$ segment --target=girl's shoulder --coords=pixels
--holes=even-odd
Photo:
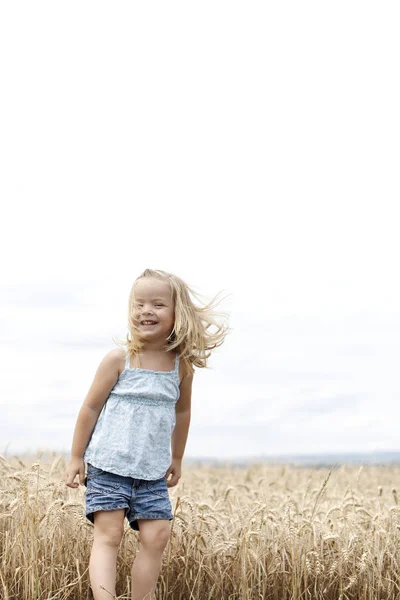
[[[120,376],[125,369],[126,353],[126,352],[124,348],[117,348],[116,347],[115,352],[118,358],[118,376]]]

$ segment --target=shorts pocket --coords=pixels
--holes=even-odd
[[[120,480],[120,476],[116,474],[110,473],[98,468],[88,464],[88,474],[85,480],[85,484],[88,491],[91,491],[101,493],[106,493],[114,491],[120,488],[122,484]]]
[[[102,469],[98,468],[88,463],[87,472],[87,478],[88,480],[97,475],[101,475],[107,472]]]
[[[149,491],[158,496],[163,497],[169,497],[168,487],[167,486],[166,480],[164,477],[156,480],[146,481],[146,486]]]

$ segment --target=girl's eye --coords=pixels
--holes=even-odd
[[[162,304],[157,304],[154,306],[158,306],[162,307],[164,305]],[[140,307],[143,305],[138,303],[137,302],[136,306]]]

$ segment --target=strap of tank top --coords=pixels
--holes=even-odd
[[[130,356],[128,352],[126,352],[125,368],[130,368]]]
[[[175,372],[178,373],[179,373],[179,353],[176,354],[175,365]]]

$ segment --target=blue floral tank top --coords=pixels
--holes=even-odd
[[[176,355],[175,368],[171,371],[156,371],[138,368],[130,368],[130,356],[126,354],[125,368],[119,377],[100,413],[83,457],[85,461],[108,472],[139,479],[152,480],[164,477],[171,461],[171,435],[176,423],[175,405],[180,396],[179,354]]]

